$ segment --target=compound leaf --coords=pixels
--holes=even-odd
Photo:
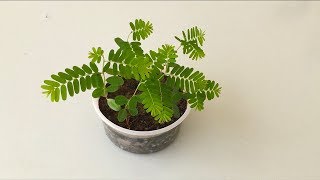
[[[133,40],[136,41],[134,40],[140,41],[142,38],[143,40],[146,39],[153,31],[153,27],[152,23],[148,21],[146,22],[141,19],[137,19],[133,22],[135,23],[131,22],[129,23],[132,30],[133,36]]]

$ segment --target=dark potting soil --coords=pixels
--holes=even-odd
[[[164,123],[161,124],[154,120],[154,119],[149,112],[148,114],[144,109],[142,104],[138,103],[137,107],[138,111],[139,112],[137,116],[129,116],[124,122],[120,122],[117,120],[117,116],[118,112],[115,111],[110,108],[107,104],[106,98],[104,97],[100,97],[99,102],[99,108],[103,115],[112,122],[117,125],[127,129],[138,131],[149,131],[159,129],[167,126],[173,123],[180,118],[185,111],[187,107],[187,101],[183,99],[182,99],[178,102],[178,106],[180,111],[180,116],[176,118],[177,117],[172,117],[172,121]],[[113,93],[108,93],[108,98],[114,98],[119,95],[123,95],[129,98],[132,96],[135,90],[138,85],[138,81],[132,79],[130,80],[125,80],[123,85],[119,88],[119,90]],[[139,91],[137,91],[138,95]]]

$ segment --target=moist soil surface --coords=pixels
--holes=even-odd
[[[144,109],[142,104],[138,103],[137,107],[138,111],[139,112],[137,116],[128,116],[128,118],[123,122],[119,122],[117,119],[118,112],[115,111],[110,108],[107,104],[106,98],[104,97],[100,97],[99,102],[99,108],[103,115],[109,120],[115,124],[124,128],[137,131],[148,131],[160,129],[169,125],[173,123],[181,117],[185,111],[187,107],[187,101],[183,99],[182,99],[178,102],[178,106],[180,111],[180,116],[178,117],[172,117],[172,121],[164,123],[160,124],[152,117],[150,113],[147,113]],[[112,98],[113,100],[116,96],[121,95],[123,95],[129,98],[132,96],[139,82],[135,80],[131,79],[129,80],[125,80],[123,85],[120,87],[118,91],[112,93],[108,93],[108,98]],[[140,94],[138,90],[136,94]]]

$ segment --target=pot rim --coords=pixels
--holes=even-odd
[[[154,136],[159,135],[163,133],[167,132],[181,124],[183,120],[187,117],[190,112],[191,107],[190,109],[189,105],[187,105],[187,108],[182,116],[176,121],[168,126],[165,127],[160,129],[148,131],[140,131],[130,130],[119,126],[115,124],[105,117],[102,113],[99,108],[99,98],[92,98],[93,105],[96,112],[103,122],[117,131],[118,131],[125,134],[136,136]]]

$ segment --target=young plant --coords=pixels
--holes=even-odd
[[[205,38],[205,32],[196,26],[182,32],[182,37],[174,36],[179,42],[179,47],[177,48],[173,45],[166,44],[157,49],[146,52],[141,48],[141,41],[149,37],[153,31],[153,25],[148,21],[146,22],[137,18],[134,22],[130,22],[131,31],[126,41],[120,38],[115,38],[115,42],[119,48],[111,50],[107,54],[101,47],[93,48],[89,53],[90,63],[79,66],[74,66],[52,75],[50,80],[45,80],[41,88],[45,91],[42,93],[51,98],[51,102],[57,102],[61,99],[66,100],[68,96],[73,96],[81,91],[83,92],[90,89],[94,89],[92,95],[95,99],[102,96],[107,97],[107,93],[116,92],[124,83],[124,79],[134,79],[139,81],[137,88],[132,96],[128,98],[122,95],[117,96],[113,99],[107,99],[108,106],[113,110],[118,112],[117,118],[121,122],[128,118],[128,116],[138,116],[137,104],[142,103],[144,108],[154,119],[160,123],[169,122],[172,117],[180,114],[177,104],[181,98],[185,98],[192,108],[199,110],[204,110],[204,100],[211,100],[220,95],[221,87],[215,81],[205,79],[205,75],[201,72],[197,71],[192,68],[179,65],[176,61],[178,57],[177,52],[182,46],[182,53],[188,55],[191,60],[198,60],[204,58],[205,54],[202,48]],[[130,35],[132,35],[133,41],[129,41]]]

